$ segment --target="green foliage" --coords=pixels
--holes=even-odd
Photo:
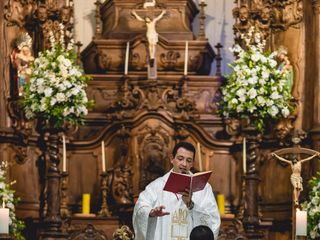
[[[226,83],[221,86],[222,94],[222,98],[219,104],[219,112],[222,117],[227,118],[233,118],[240,119],[245,118],[250,119],[261,132],[263,132],[267,121],[271,119],[287,118],[294,108],[290,104],[292,97],[291,93],[292,81],[292,68],[284,50],[271,52],[265,51],[266,41],[261,39],[261,34],[252,27],[246,35],[241,35],[246,47],[244,48],[237,44],[230,50],[238,57],[233,63],[229,65],[233,70],[231,74],[226,77],[227,79]]]
[[[15,198],[14,195],[15,191],[11,189],[11,184],[7,183],[7,163],[5,162],[1,162],[0,165],[0,201],[5,203],[5,207],[10,209],[9,210],[9,215],[10,219],[9,226],[10,235],[14,237],[15,240],[22,240],[26,239],[22,236],[21,231],[24,229],[25,225],[23,221],[17,219],[16,217],[15,210],[15,206],[18,202],[20,198]]]
[[[310,191],[308,195],[308,201],[304,202],[302,206],[303,206],[304,210],[306,210],[308,215],[308,227],[307,225],[308,233],[308,239],[319,239],[320,237],[320,171],[319,173],[318,171],[317,176],[313,177],[312,178],[309,182]]]

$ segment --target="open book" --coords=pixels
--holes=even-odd
[[[186,191],[185,190],[185,189],[189,189],[193,192],[199,191],[203,189],[208,181],[212,173],[212,171],[208,171],[204,172],[199,172],[193,175],[182,174],[182,173],[171,172],[165,185],[163,189],[163,190],[175,193],[182,192]]]

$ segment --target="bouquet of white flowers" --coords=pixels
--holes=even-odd
[[[241,39],[244,41],[245,47],[243,48],[237,44],[230,50],[235,54],[237,58],[233,63],[229,65],[233,70],[231,74],[226,77],[227,81],[221,86],[222,94],[222,98],[219,104],[220,108],[219,111],[222,116],[226,118],[248,119],[262,132],[265,127],[266,120],[284,118],[288,117],[293,108],[291,104],[292,97],[291,93],[292,83],[292,68],[284,50],[271,52],[264,52],[266,42],[262,38],[260,33],[256,31],[253,26],[246,35],[242,35]]]
[[[58,42],[51,31],[50,35],[51,49],[40,53],[31,67],[32,72],[30,78],[30,82],[25,85],[23,102],[26,118],[32,119],[40,116],[45,119],[55,123],[54,127],[61,127],[65,121],[75,125],[83,123],[84,117],[88,112],[88,108],[93,104],[88,99],[85,90],[89,77],[83,74],[82,70],[76,63],[76,54],[72,40],[65,48],[63,25],[60,23],[60,38]]]
[[[320,237],[320,172],[318,172],[317,177],[313,177],[309,182],[309,184],[311,191],[309,192],[308,201],[307,201],[302,204],[303,208],[307,211],[308,215],[308,237],[310,237],[310,239],[319,239]]]
[[[9,227],[10,235],[14,237],[14,239],[19,240],[24,240],[25,238],[21,235],[21,231],[25,226],[24,222],[16,218],[15,209],[15,205],[19,200],[20,199],[14,197],[14,190],[11,189],[11,185],[15,182],[9,183],[7,183],[7,175],[6,177],[7,169],[7,162],[2,161],[1,163],[0,161],[0,204],[4,203],[5,207],[10,209],[9,210],[9,218],[10,216]]]

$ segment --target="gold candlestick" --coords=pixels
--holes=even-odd
[[[67,218],[71,216],[71,214],[68,208],[68,202],[67,191],[68,175],[70,175],[66,172],[62,172],[61,174],[62,178],[61,187],[61,199],[60,210],[60,214],[62,218]]]
[[[102,172],[100,176],[101,176],[101,184],[102,200],[101,209],[98,214],[98,216],[107,217],[111,217],[111,214],[108,208],[107,202],[108,184],[107,185],[108,174],[105,170],[104,172]]]

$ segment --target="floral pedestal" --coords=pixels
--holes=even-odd
[[[243,218],[242,222],[245,229],[246,235],[249,239],[253,239],[257,240],[260,239],[264,239],[264,234],[259,229],[260,219],[261,215],[259,212],[259,185],[261,180],[259,174],[258,156],[259,146],[259,134],[257,130],[254,126],[245,124],[242,128],[241,133],[246,137],[248,144],[247,157],[246,166],[247,172],[244,177],[245,183],[245,188],[244,207]]]
[[[41,239],[67,239],[67,235],[61,231],[62,222],[60,214],[60,184],[61,174],[59,168],[59,141],[59,134],[64,130],[61,128],[55,128],[53,124],[46,121],[42,121],[40,120],[38,124],[38,130],[44,138],[45,148],[48,153],[49,157],[49,161],[47,161],[48,167],[47,166],[46,186],[47,184],[46,199],[47,209],[46,214],[42,220],[43,224],[43,230],[41,233]]]

